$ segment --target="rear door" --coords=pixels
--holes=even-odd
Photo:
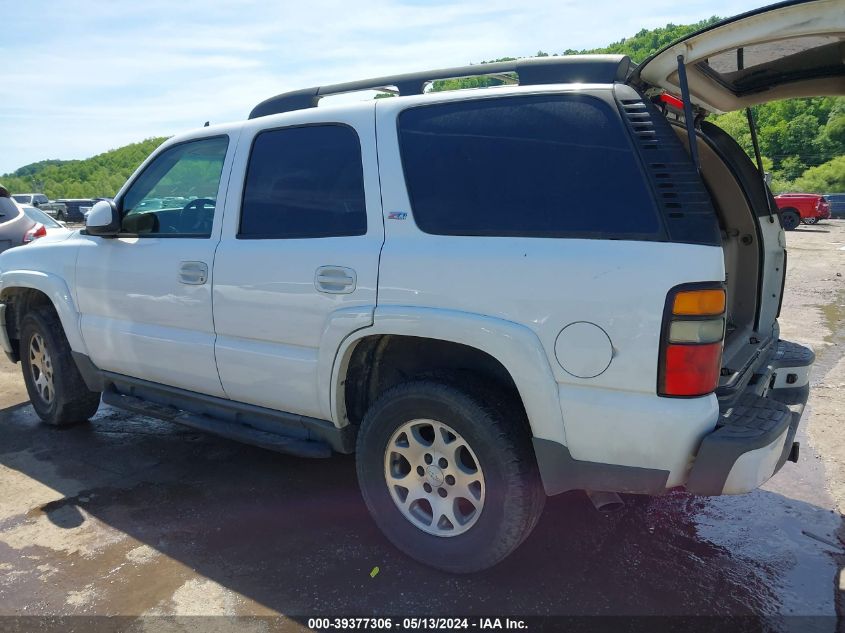
[[[683,56],[688,78],[691,101],[711,112],[726,112],[774,100],[798,97],[845,94],[845,9],[841,0],[804,0],[782,3],[731,18],[693,34],[663,49],[640,64],[629,81],[636,85],[657,87],[679,95],[678,56]]]
[[[217,365],[225,392],[232,400],[327,420],[332,416],[329,404],[331,370],[337,348],[348,333],[371,324],[376,303],[379,252],[384,242],[372,102],[333,112],[319,108],[279,117],[272,124],[265,118],[254,119],[244,128],[231,181],[240,183],[230,191],[223,237],[215,258],[214,311]]]
[[[657,88],[676,94],[681,94],[678,68],[680,56],[685,65],[691,103],[709,112],[723,112],[744,109],[756,104],[790,98],[845,94],[845,9],[841,0],[802,0],[782,3],[734,17],[702,30],[668,46],[643,62],[628,80],[642,91]],[[770,213],[766,190],[759,175],[754,168],[755,177],[743,181],[750,198],[756,198],[755,210],[761,242],[762,275],[758,282],[759,305],[755,328],[765,336],[770,332],[776,334],[775,322],[779,309],[786,263],[785,240],[781,226]]]

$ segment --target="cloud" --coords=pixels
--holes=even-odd
[[[615,0],[538,0],[517,4],[509,0],[467,0],[460,2],[401,0],[274,2],[242,0],[215,7],[202,0],[123,2],[29,0],[4,6],[4,36],[0,44],[7,94],[0,104],[0,174],[43,158],[80,158],[147,137],[175,133],[209,120],[219,122],[245,117],[256,102],[285,90],[434,67],[459,65],[507,55],[516,56],[598,46],[668,22],[684,23],[717,14],[728,15],[755,7],[749,0],[694,0],[683,4],[662,0],[620,3]]]

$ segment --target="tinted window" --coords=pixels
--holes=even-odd
[[[596,98],[582,95],[555,95],[500,98],[449,103],[413,108],[402,113],[399,120],[401,154],[415,221],[423,231],[437,234],[548,237],[560,236],[654,238],[661,230],[657,212],[638,163],[615,109]]]
[[[178,237],[210,237],[216,205],[216,198],[228,145],[228,137],[214,137],[174,145],[157,156],[133,183],[122,200],[122,231],[133,234]]]
[[[239,237],[264,239],[281,238],[310,238],[359,235],[366,234],[366,217],[360,144],[355,130],[343,125],[318,125],[265,131],[255,137],[245,183]]]

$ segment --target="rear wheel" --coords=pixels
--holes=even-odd
[[[784,230],[794,230],[800,225],[801,221],[799,213],[793,209],[786,209],[780,212],[781,223]]]
[[[42,421],[55,426],[65,426],[85,421],[94,415],[99,407],[100,393],[88,390],[72,358],[70,348],[57,315],[50,307],[41,307],[30,312],[22,319],[20,344],[22,369],[25,385],[33,407]]]
[[[814,217],[808,217],[810,218],[805,218],[801,220],[804,224],[810,225],[814,225],[818,223],[819,219],[820,218]]]
[[[376,523],[396,547],[422,563],[450,572],[465,573],[486,569],[502,560],[525,539],[537,523],[545,500],[523,412],[506,398],[470,381],[470,388],[436,380],[415,380],[390,389],[374,404],[363,420],[358,438],[357,463],[359,483],[365,501]]]

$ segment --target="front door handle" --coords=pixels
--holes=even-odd
[[[180,263],[179,272],[179,279],[180,283],[188,285],[202,285],[206,283],[208,279],[208,266],[206,263],[197,261],[184,261]]]
[[[335,266],[320,266],[315,273],[315,287],[321,292],[331,294],[347,294],[351,293],[356,289],[357,281],[357,276],[355,271],[350,268]]]

